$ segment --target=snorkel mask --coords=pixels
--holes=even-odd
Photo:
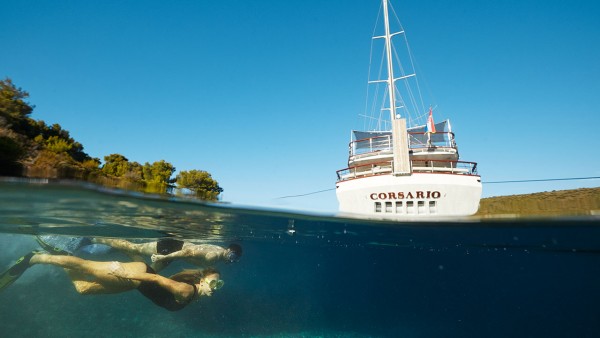
[[[209,288],[214,291],[217,290],[218,290],[223,287],[224,283],[224,281],[219,279],[220,280],[211,280],[209,283]]]
[[[227,262],[230,263],[238,262],[240,258],[234,251],[230,250],[226,255],[225,257]]]
[[[240,260],[242,253],[242,248],[239,244],[233,243],[229,245],[228,250],[229,251],[225,256],[225,258],[228,263],[232,263],[237,262]]]

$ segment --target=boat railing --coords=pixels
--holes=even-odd
[[[436,148],[452,148],[456,147],[453,133],[449,132],[430,133],[422,132],[409,132],[409,149]],[[381,152],[392,151],[393,146],[392,135],[384,135],[370,138],[362,139],[350,142],[349,147],[349,156],[351,157],[374,153]]]
[[[456,174],[473,175],[477,175],[477,163],[473,162],[461,161],[435,160],[411,160],[412,172],[425,173],[445,173]]]
[[[477,175],[477,163],[473,162],[459,161],[435,160],[411,160],[412,173],[437,173],[463,175]],[[342,181],[365,177],[389,174],[393,172],[393,160],[354,166],[339,170],[337,172],[338,181]]]
[[[450,132],[438,132],[434,133],[422,132],[409,132],[409,149],[426,148],[452,148],[456,147],[456,145],[454,137],[454,133]]]
[[[384,136],[379,136],[370,138],[362,139],[350,142],[349,146],[349,150],[350,156],[362,155],[365,154],[384,151],[391,151],[393,143],[392,142],[392,135],[386,135]]]
[[[338,182],[339,181],[349,180],[352,179],[391,173],[393,170],[393,161],[384,161],[380,162],[350,167],[343,169],[337,171]]]

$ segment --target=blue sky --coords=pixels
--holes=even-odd
[[[167,160],[179,170],[207,169],[224,189],[223,200],[238,204],[324,211],[338,210],[334,190],[299,198],[283,199],[276,198],[335,188],[335,171],[346,166],[350,130],[360,128],[365,96],[371,35],[380,5],[378,0],[346,1],[339,0],[187,1],[0,1],[0,78],[8,77],[31,94],[29,101],[36,106],[32,117],[63,126],[95,158],[118,152],[139,163]],[[478,162],[483,181],[600,176],[599,142],[595,129],[600,123],[600,1],[511,0],[501,1],[400,0],[392,2],[406,31],[418,68],[418,76],[435,99],[437,121],[450,117],[463,160]],[[484,184],[484,197],[600,185],[599,180],[506,184]]]

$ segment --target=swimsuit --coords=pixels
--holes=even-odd
[[[171,238],[162,238],[157,241],[157,253],[163,255],[167,255],[174,252],[178,251],[182,249],[184,243],[183,241]],[[159,264],[162,264],[161,268],[167,267],[171,262],[170,260],[164,260]]]
[[[162,255],[166,255],[176,251],[178,251],[182,249],[184,242],[180,240],[169,238],[162,238],[158,240],[157,245],[157,253]]]
[[[177,311],[182,309],[190,303],[194,297],[191,297],[184,303],[177,302],[174,295],[166,289],[156,283],[142,281],[137,288],[138,291],[153,302],[153,303],[170,311]],[[157,274],[150,266],[146,265],[147,266],[146,273]],[[195,284],[190,284],[194,289],[194,295],[198,292]]]

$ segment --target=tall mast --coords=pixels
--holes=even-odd
[[[382,0],[383,3],[385,34],[385,41],[388,75],[387,83],[388,82],[390,118],[392,129],[392,135],[393,143],[392,147],[393,155],[393,174],[397,176],[402,175],[412,175],[411,163],[409,155],[408,136],[406,125],[406,119],[396,116],[396,100],[395,83],[393,67],[392,50],[391,39],[388,10],[388,0]],[[400,78],[405,78],[410,76],[404,76]]]
[[[396,96],[394,82],[393,65],[392,54],[391,37],[389,25],[388,8],[388,0],[382,0],[383,4],[384,19],[385,31],[385,40],[386,54],[388,73],[388,79],[389,103],[391,118],[391,122],[396,118]]]

